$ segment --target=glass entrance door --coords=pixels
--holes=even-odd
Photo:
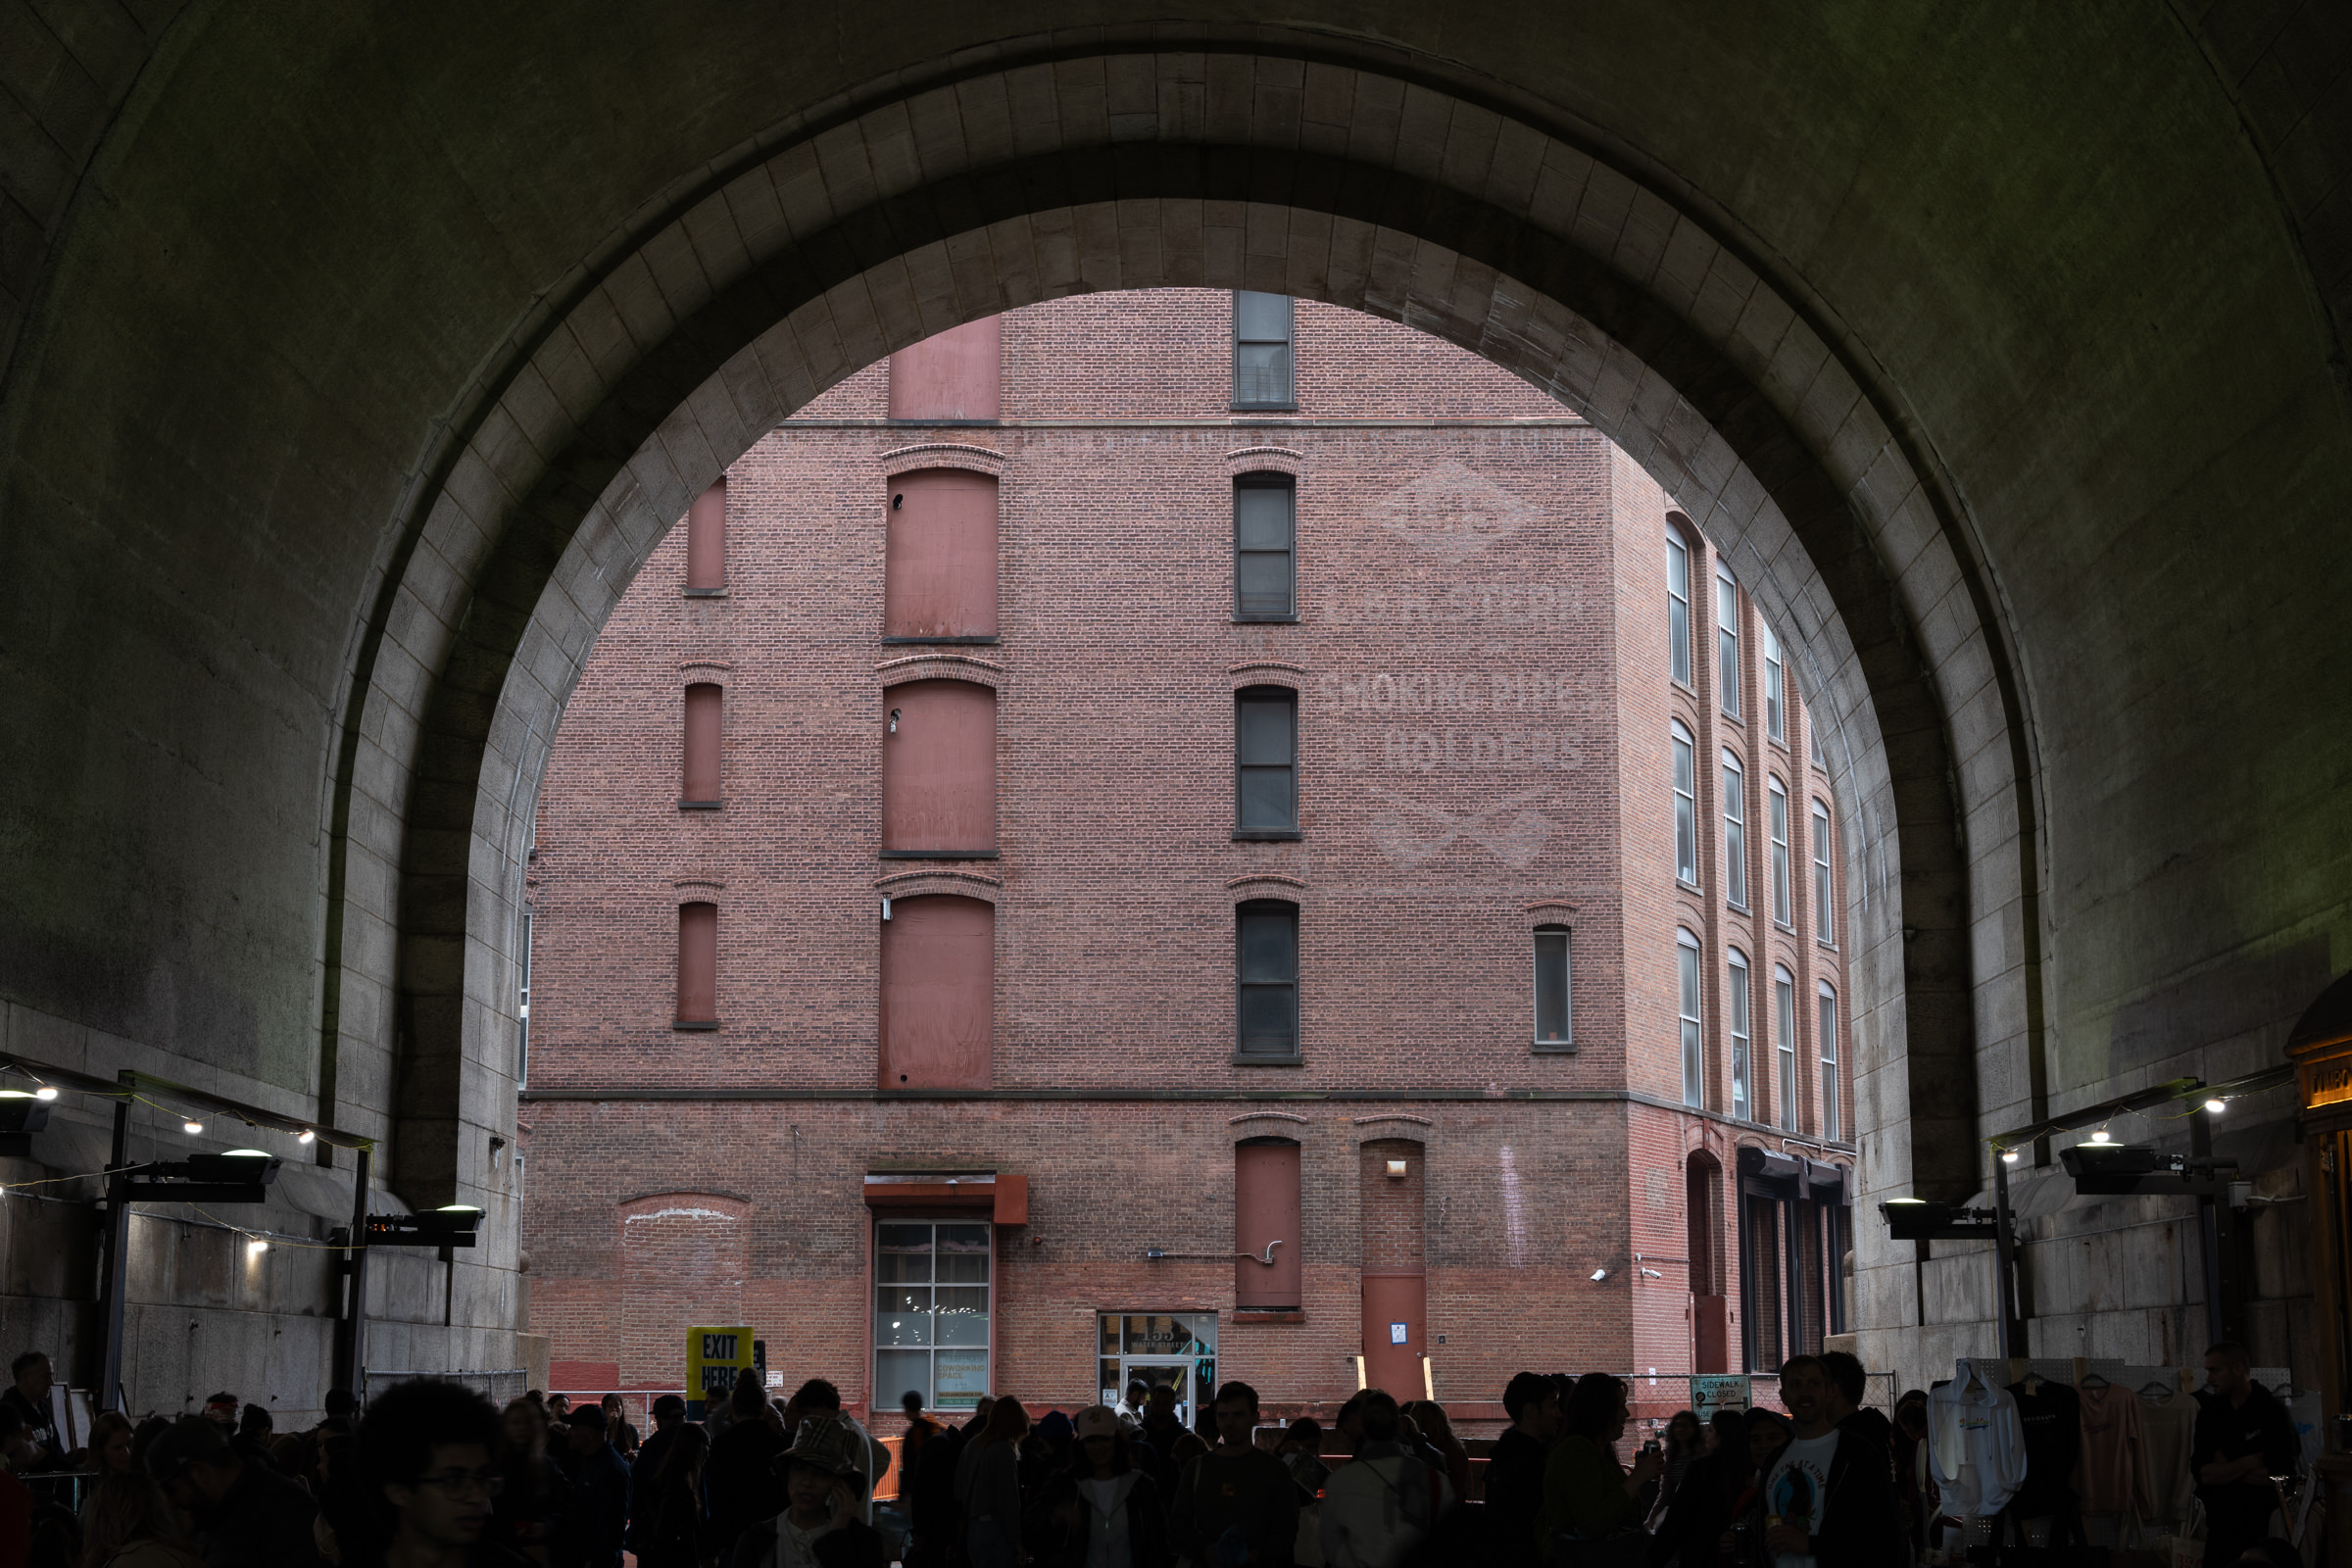
[[[1216,1319],[1214,1312],[1166,1314],[1103,1313],[1100,1317],[1099,1400],[1113,1407],[1124,1401],[1128,1384],[1139,1381],[1150,1387],[1169,1385],[1176,1396],[1178,1420],[1191,1427],[1199,1401],[1212,1394],[1216,1384],[1215,1354]]]

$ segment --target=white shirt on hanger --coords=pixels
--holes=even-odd
[[[1943,1512],[1963,1517],[1980,1517],[1997,1514],[2022,1486],[2028,1472],[2023,1430],[2014,1398],[1972,1361],[1960,1361],[1954,1382],[1931,1391],[1928,1427],[1930,1451],[1942,1495]]]

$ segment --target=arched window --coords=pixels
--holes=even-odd
[[[1733,906],[1744,909],[1747,904],[1744,823],[1743,773],[1739,760],[1728,749],[1723,755],[1725,888],[1727,901]]]
[[[1677,720],[1672,723],[1673,786],[1675,801],[1675,864],[1677,881],[1688,886],[1696,887],[1695,797],[1694,792],[1694,745],[1690,732]]]
[[[1822,1138],[1835,1141],[1840,1138],[1836,992],[1824,981],[1818,988],[1818,1022],[1821,1079],[1822,1114]]]
[[[1236,908],[1237,965],[1237,1058],[1251,1060],[1296,1060],[1299,1054],[1299,1019],[1298,906],[1281,901],[1249,901]]]
[[[1738,718],[1741,711],[1740,667],[1739,590],[1729,570],[1719,566],[1717,584],[1719,639],[1719,668],[1720,702],[1724,712]]]
[[[1751,1119],[1752,1113],[1750,1037],[1750,970],[1744,955],[1735,948],[1728,951],[1729,971],[1726,1004],[1733,1082],[1733,1116],[1737,1119]]]
[[[1672,680],[1689,688],[1692,681],[1690,636],[1690,551],[1687,543],[1670,529],[1667,539],[1669,609],[1670,662]]]
[[[1703,1062],[1700,1018],[1700,948],[1696,937],[1686,929],[1678,929],[1678,968],[1683,1096],[1685,1104],[1696,1106],[1703,1102]]]
[[[1759,622],[1764,661],[1765,699],[1768,734],[1772,740],[1786,742],[1784,690],[1785,674],[1781,649],[1776,635],[1770,627]]]
[[[1796,1055],[1796,1024],[1793,975],[1784,966],[1776,965],[1774,970],[1775,1043],[1779,1064],[1778,1089],[1780,1128],[1788,1131],[1799,1131]]]
[[[1788,800],[1784,786],[1778,778],[1768,775],[1768,829],[1770,834],[1773,911],[1775,921],[1784,926],[1792,926]]]
[[[1835,947],[1837,941],[1831,859],[1831,817],[1826,804],[1817,798],[1812,804],[1812,844],[1815,887],[1814,925],[1819,942]]]

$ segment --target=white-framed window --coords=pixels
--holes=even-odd
[[[1776,1054],[1779,1061],[1778,1089],[1780,1128],[1796,1132],[1799,1128],[1797,1089],[1794,991],[1794,976],[1784,966],[1776,965],[1774,970]]]
[[[1743,772],[1738,758],[1727,750],[1723,756],[1725,888],[1727,901],[1734,906],[1745,908],[1747,904],[1744,823]]]
[[[1671,726],[1675,810],[1675,864],[1677,881],[1687,886],[1696,887],[1696,839],[1695,834],[1694,745],[1690,732],[1677,720]]]
[[[1673,681],[1688,688],[1692,684],[1690,580],[1690,553],[1688,544],[1676,533],[1669,531],[1667,538],[1669,605],[1670,663]]]
[[[1781,649],[1776,635],[1770,627],[1759,622],[1764,660],[1765,700],[1768,734],[1775,741],[1786,741],[1784,690],[1785,674]]]
[[[1729,977],[1727,991],[1726,1009],[1731,1046],[1733,1114],[1736,1119],[1750,1119],[1752,1115],[1751,1074],[1750,971],[1745,956],[1735,948],[1728,951]]]
[[[1831,858],[1832,824],[1828,807],[1816,798],[1812,804],[1812,844],[1815,887],[1814,925],[1818,940],[1826,945],[1835,946],[1837,940]]]
[[[1826,762],[1821,742],[1820,728],[1812,710],[1808,708],[1806,727],[1808,737],[1810,760],[1814,766],[1826,769]]]
[[[1777,777],[1768,775],[1768,828],[1770,836],[1773,910],[1775,921],[1784,926],[1792,926],[1788,800],[1785,787]]]
[[[993,1299],[993,1226],[986,1221],[893,1219],[875,1220],[874,1388],[887,1390],[893,1402],[908,1392],[922,1393],[926,1409],[971,1410],[988,1390]]]
[[[1564,1049],[1573,1045],[1571,1002],[1571,975],[1570,929],[1560,925],[1538,926],[1534,933],[1534,988],[1535,1043],[1539,1048]]]
[[[1686,1104],[1695,1106],[1703,1104],[1703,1063],[1700,1017],[1700,948],[1697,938],[1687,929],[1679,929],[1677,946],[1683,1098]]]
[[[1840,1139],[1837,1009],[1836,992],[1824,981],[1818,987],[1818,1016],[1822,1107],[1822,1138],[1833,1141]]]
[[[1735,580],[1727,569],[1719,567],[1717,585],[1719,640],[1719,678],[1722,711],[1737,718],[1741,712],[1740,669],[1739,594]]]

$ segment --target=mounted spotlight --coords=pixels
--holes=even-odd
[[[1942,1240],[1995,1240],[1998,1234],[1998,1218],[1996,1210],[1968,1208],[1941,1201],[1908,1198],[1886,1200],[1880,1205],[1891,1239],[1899,1241]]]
[[[2082,1195],[2180,1194],[2195,1196],[2224,1196],[2229,1183],[2215,1173],[2237,1168],[2234,1160],[2161,1153],[2149,1147],[2088,1142],[2061,1152],[2061,1161]]]
[[[468,1205],[451,1205],[437,1210],[394,1215],[368,1214],[360,1244],[368,1248],[388,1247],[432,1248],[438,1250],[443,1261],[450,1261],[452,1249],[476,1247],[481,1210]],[[334,1240],[333,1245],[348,1245],[342,1240]]]
[[[50,1115],[50,1106],[39,1102],[36,1096],[24,1091],[0,1091],[0,1155],[25,1157],[30,1155],[32,1135],[46,1130]]]
[[[126,1201],[267,1202],[269,1189],[279,1173],[283,1160],[256,1149],[125,1167],[114,1173],[120,1197]]]

